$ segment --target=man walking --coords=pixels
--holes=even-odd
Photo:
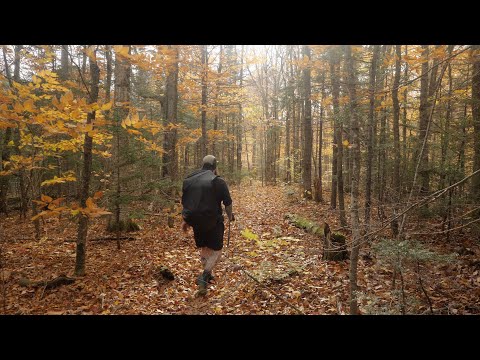
[[[228,221],[233,221],[234,217],[232,211],[232,201],[227,184],[222,178],[217,175],[217,163],[216,158],[212,155],[206,155],[203,160],[203,165],[201,169],[195,171],[186,177],[183,183],[182,192],[182,202],[183,208],[182,215],[184,220],[183,227],[183,231],[186,232],[188,226],[192,226],[194,234],[195,243],[200,252],[200,257],[203,268],[203,272],[197,277],[197,284],[199,287],[199,295],[206,295],[207,284],[213,280],[212,270],[219,260],[221,256],[223,245],[224,227],[221,203],[223,202],[228,217]]]

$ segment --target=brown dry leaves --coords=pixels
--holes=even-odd
[[[89,241],[87,248],[87,275],[71,284],[51,290],[33,289],[20,286],[17,281],[23,276],[31,280],[46,280],[62,274],[72,276],[75,260],[75,242],[76,224],[63,219],[47,219],[41,241],[35,241],[33,224],[27,221],[20,224],[17,217],[1,218],[5,235],[2,244],[4,259],[3,275],[6,286],[6,308],[8,314],[296,314],[295,310],[272,295],[272,291],[307,314],[348,314],[348,262],[327,262],[321,260],[321,239],[289,224],[284,218],[285,213],[295,213],[321,223],[326,220],[334,228],[338,226],[335,213],[329,211],[327,204],[321,205],[292,198],[283,187],[254,187],[231,188],[237,222],[232,224],[230,247],[226,247],[228,226],[225,235],[224,257],[213,272],[216,278],[205,298],[196,298],[195,278],[202,270],[191,232],[184,234],[181,230],[181,221],[177,217],[174,229],[166,227],[166,217],[153,216],[140,222],[142,229],[134,234],[135,240],[122,242],[122,249],[117,251],[115,241]],[[480,281],[479,268],[474,261],[475,255],[468,255],[454,265],[422,267],[423,281],[430,296],[436,313],[457,314],[479,313]],[[392,286],[392,271],[372,258],[362,257],[369,249],[362,248],[358,274],[360,290],[375,299],[362,299],[362,313],[374,304],[392,309],[395,295]],[[416,284],[414,274],[406,274],[407,295],[418,298],[417,304],[409,306],[412,313],[427,313],[428,306]],[[88,238],[106,237],[104,219],[93,219],[90,224]],[[166,265],[175,275],[175,280],[156,282],[153,271],[160,265]],[[258,240],[248,239],[240,234],[246,227],[258,236]],[[261,281],[270,291],[249,278],[239,269],[244,269]],[[444,253],[452,249],[441,248]]]

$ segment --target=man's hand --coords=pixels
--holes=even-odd
[[[232,205],[231,204],[227,206],[226,205],[225,209],[227,216],[228,220],[230,221],[234,221],[235,219],[233,215],[232,209]]]
[[[185,234],[187,232],[189,227],[191,226],[189,225],[184,221],[182,224],[182,230]]]

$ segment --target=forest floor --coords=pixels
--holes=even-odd
[[[205,297],[197,297],[195,280],[201,270],[198,252],[195,247],[191,230],[186,234],[181,231],[181,218],[177,217],[173,228],[168,228],[165,216],[150,216],[138,221],[142,230],[129,234],[135,240],[122,240],[121,249],[117,250],[115,241],[91,241],[98,238],[112,236],[105,231],[105,219],[96,219],[91,222],[88,235],[86,276],[76,279],[74,283],[51,289],[42,286],[34,288],[21,286],[18,281],[23,277],[35,281],[52,279],[62,274],[73,277],[75,258],[76,223],[65,220],[50,219],[44,226],[41,241],[34,240],[34,228],[30,221],[20,222],[17,214],[0,217],[3,229],[0,240],[4,261],[0,282],[4,282],[5,296],[0,293],[0,313],[15,314],[298,314],[348,314],[349,260],[338,262],[322,260],[322,238],[291,225],[285,217],[287,213],[300,215],[321,224],[327,221],[332,229],[338,228],[337,213],[330,210],[328,204],[320,204],[298,198],[285,186],[265,187],[255,186],[231,186],[236,219],[231,228],[230,246],[227,246],[227,225],[223,258],[214,270],[215,280]],[[460,246],[464,251],[450,264],[425,263],[420,265],[421,279],[425,292],[420,285],[414,267],[404,269],[403,278],[405,292],[406,312],[412,314],[431,314],[426,292],[434,314],[480,314],[480,254],[478,240],[465,233],[451,237],[447,243],[443,238],[424,237],[418,239],[428,248],[441,254],[451,254]],[[400,313],[399,278],[393,288],[393,269],[386,263],[380,261],[367,243],[361,249],[358,270],[358,283],[362,294],[360,313]],[[175,279],[171,280],[155,277],[155,269],[164,264],[173,272]],[[418,221],[411,226],[426,230],[425,224]],[[240,234],[247,228],[259,237],[246,233]],[[389,228],[384,234],[389,236]],[[259,281],[254,281],[247,273]]]

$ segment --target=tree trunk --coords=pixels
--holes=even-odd
[[[400,127],[399,123],[400,115],[400,107],[398,97],[398,88],[400,83],[401,61],[401,45],[396,45],[395,50],[396,50],[395,63],[395,75],[394,79],[392,92],[393,110],[393,126],[394,148],[394,167],[393,176],[394,200],[396,204],[400,198],[401,193],[400,182],[400,163],[401,159],[400,154]]]
[[[4,176],[0,176],[0,213],[5,213],[8,217],[7,194],[9,189],[10,179],[9,174]],[[3,167],[5,163],[10,161],[10,148],[9,144],[12,139],[12,128],[8,127],[5,131],[3,142],[2,153],[1,158],[2,164],[0,164],[0,169],[4,170]],[[4,44],[2,48],[6,75],[9,82],[11,88],[13,87],[11,74],[10,69],[7,58],[7,49]]]
[[[428,139],[426,142],[422,152],[422,145],[423,147],[424,140],[427,135],[427,131],[429,115],[428,86],[429,81],[428,74],[429,69],[428,62],[429,50],[428,45],[422,45],[423,52],[422,53],[422,60],[424,61],[422,64],[420,98],[420,105],[419,134],[417,150],[418,157],[422,153],[420,160],[419,173],[421,180],[420,194],[428,194],[429,190],[428,152],[429,149],[428,144]]]
[[[178,73],[179,69],[178,65],[179,59],[179,52],[178,45],[168,45],[168,48],[172,53],[169,63],[169,67],[167,71],[166,94],[166,118],[164,124],[167,128],[164,135],[162,163],[162,177],[169,177],[173,182],[177,177],[178,164],[176,147],[177,137],[177,130],[175,126],[177,122],[178,84]]]
[[[447,172],[445,166],[447,158],[448,148],[448,143],[450,139],[450,123],[452,115],[452,105],[453,85],[452,68],[450,62],[448,65],[448,98],[446,108],[445,120],[445,124],[444,129],[441,135],[441,156],[440,173],[441,171],[440,180],[440,189],[446,188],[446,176]],[[448,50],[450,56],[453,50],[453,45],[449,45]]]
[[[333,131],[332,157],[332,169],[331,188],[330,209],[336,209],[337,199],[337,190],[338,184],[337,186],[338,178],[337,172],[338,164],[337,166],[338,156],[338,148],[339,144],[337,143],[338,135],[338,120],[336,116],[335,111],[332,117]],[[331,71],[333,71],[333,68],[331,64]]]
[[[293,105],[292,106],[292,114],[293,146],[293,181],[296,182],[298,181],[298,175],[301,171],[300,166],[300,141],[299,137],[300,121],[299,100],[295,93],[295,87],[299,85],[292,83],[291,93]],[[291,72],[291,78],[293,79],[298,78],[298,71],[294,67],[293,63],[298,60],[296,56],[294,51],[292,51],[292,55],[290,68]]]
[[[252,153],[251,160],[251,172],[250,174],[252,178],[257,179],[258,179],[257,148],[258,144],[257,143],[257,137],[255,131],[256,127],[253,124],[252,127],[251,141],[252,139],[251,148],[251,155]]]
[[[121,122],[128,116],[130,103],[130,62],[117,53],[115,61],[114,105],[113,116],[114,116],[115,126],[114,136],[115,142],[113,146],[114,150],[116,186],[114,217],[114,229],[120,229],[121,207],[121,196],[122,192],[121,183],[120,172],[121,149],[125,135],[121,126]],[[129,47],[129,54],[131,50],[130,45],[126,45]],[[117,242],[117,247],[119,246],[120,242]]]
[[[111,91],[112,71],[112,54],[111,45],[106,45],[106,77],[104,86],[105,88],[105,102],[109,102],[111,99]]]
[[[87,45],[83,45],[82,62],[82,73],[85,78],[86,72],[87,54],[86,55]]]
[[[285,170],[286,168],[285,180],[286,184],[291,182],[291,162],[290,158],[291,154],[291,100],[289,97],[286,104],[286,117],[285,124],[286,128],[285,151]],[[285,88],[288,89],[287,84],[285,80]],[[290,87],[290,80],[289,85]]]
[[[323,202],[322,175],[322,155],[323,135],[324,107],[323,103],[326,96],[325,91],[325,76],[323,73],[321,80],[321,93],[320,110],[320,114],[318,128],[318,176],[316,189],[315,196],[315,200],[318,202]]]
[[[243,119],[242,102],[240,101],[238,106],[239,110],[238,120],[237,127],[237,156],[237,167],[238,185],[241,181],[242,159],[242,141],[243,123]],[[241,48],[240,67],[240,75],[239,84],[240,92],[243,88],[243,68],[244,48],[243,44]]]
[[[310,65],[308,65],[303,71],[305,106],[305,112],[303,124],[304,134],[304,144],[302,161],[303,167],[302,172],[304,196],[308,199],[312,199],[311,172],[312,148],[312,135],[311,102],[311,72]],[[311,51],[308,45],[303,45],[303,59],[310,63]]]
[[[357,111],[356,86],[357,77],[356,79],[354,60],[352,54],[351,46],[346,46],[345,52],[348,77],[348,89],[350,101],[351,129],[352,151],[353,161],[351,191],[351,217],[353,241],[352,242],[352,249],[350,259],[350,314],[354,315],[358,314],[357,293],[357,269],[360,244],[360,229],[358,205],[360,173],[360,146],[359,121]]]
[[[201,152],[200,157],[202,158],[207,155],[207,139],[206,120],[207,98],[207,84],[208,64],[207,45],[201,45],[201,61],[202,67],[201,88],[202,86],[201,95],[201,129],[202,133],[201,137],[200,152]]]
[[[402,136],[403,151],[402,162],[402,180],[403,188],[405,191],[408,177],[407,176],[408,164],[407,141],[407,107],[408,105],[407,100],[408,90],[406,86],[403,95],[403,108],[402,125],[403,129]],[[408,80],[408,74],[409,66],[408,62],[405,62],[404,82],[406,83]],[[408,45],[405,45],[405,56],[409,55],[408,54]]]
[[[370,69],[369,90],[369,105],[368,128],[367,151],[366,176],[365,206],[365,222],[368,228],[370,222],[371,212],[371,201],[372,179],[373,153],[374,152],[373,145],[375,114],[375,96],[376,80],[377,66],[380,47],[379,45],[374,45],[373,48],[372,61]]]
[[[480,169],[480,46],[477,45],[472,46],[473,58],[472,92],[472,117],[474,128],[474,158],[473,171],[476,171]],[[480,174],[476,174],[472,180],[472,194],[477,203],[480,202]]]
[[[92,151],[93,139],[85,132],[83,155],[83,168],[80,197],[80,206],[84,209],[86,206],[86,200],[88,199],[92,166]],[[84,214],[79,214],[78,231],[76,249],[76,255],[75,276],[85,276],[86,247],[86,243],[88,227],[88,219]],[[91,78],[90,97],[88,103],[95,103],[98,99],[100,70],[95,60],[90,59],[90,72]],[[93,123],[95,119],[95,111],[94,111],[87,114],[87,119],[86,123],[94,125]]]
[[[378,210],[380,218],[383,219],[385,215],[383,204],[384,205],[387,176],[387,166],[386,162],[387,158],[387,118],[388,114],[386,105],[382,107],[380,119],[380,132],[378,142],[378,173],[377,177],[378,191]],[[389,84],[388,83],[387,69],[385,66],[382,70],[379,82],[384,89],[388,89]],[[384,47],[384,56],[388,59],[391,47],[392,46],[386,45]],[[386,92],[382,98],[383,102],[387,100],[387,94]]]
[[[60,79],[64,81],[68,79],[69,75],[69,64],[68,45],[65,45],[61,47],[61,67],[59,73],[59,75]]]
[[[340,66],[340,55],[337,48],[332,50],[330,66],[332,89],[332,97],[334,120],[337,125],[336,138],[337,149],[336,154],[337,159],[336,163],[337,167],[337,189],[340,220],[342,228],[347,226],[346,216],[345,214],[344,195],[343,170],[343,142],[342,138],[343,126],[340,117],[340,106],[339,102],[340,90],[339,77],[337,68]]]
[[[20,129],[18,126],[15,128],[6,128],[1,160],[0,169],[3,169],[3,161],[9,161],[11,156],[10,143],[13,137],[13,149],[16,155],[21,155],[20,146]],[[24,45],[15,45],[14,50],[14,69],[13,82],[12,81],[10,70],[6,56],[6,46],[3,44],[3,54],[7,79],[10,88],[15,94],[16,92],[12,82],[20,83],[20,52]],[[20,199],[20,218],[25,220],[27,209],[28,200],[27,197],[27,189],[25,181],[25,171],[22,167],[19,171]],[[3,212],[8,215],[8,203],[7,198],[10,182],[10,176],[6,175],[4,176],[0,176],[0,213]]]
[[[214,105],[216,109],[215,112],[213,130],[216,131],[218,130],[218,123],[220,110],[219,112],[218,107],[218,98],[220,90],[220,80],[217,80],[216,83],[215,100]],[[218,68],[217,69],[218,76],[219,78],[222,72],[223,60],[223,45],[220,45],[220,51]],[[215,136],[212,140],[212,155],[217,156],[216,153],[216,145]]]
[[[288,141],[287,162],[287,175],[288,179],[287,181],[291,182],[295,182],[295,171],[292,176],[292,159],[295,167],[295,150],[297,146],[296,132],[295,105],[295,95],[294,91],[295,85],[294,81],[293,60],[293,50],[291,44],[288,48],[290,66],[290,70],[288,82],[288,106],[289,108],[287,124],[288,128],[288,135],[287,143]]]

